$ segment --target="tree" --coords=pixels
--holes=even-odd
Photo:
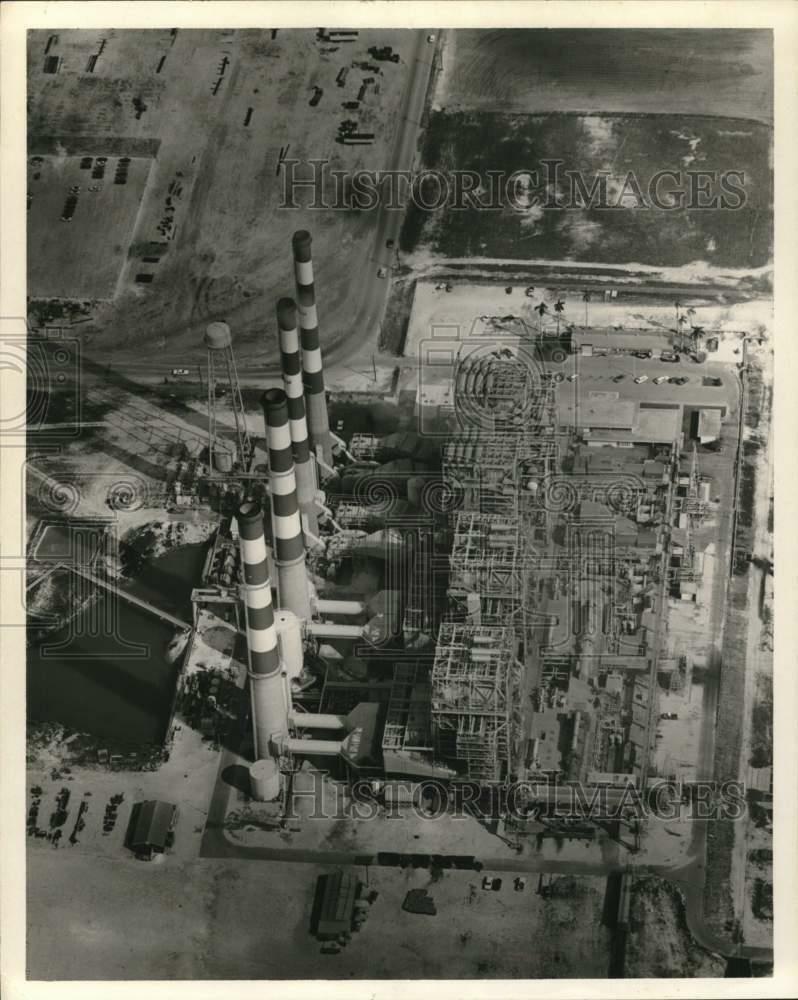
[[[542,335],[542,326],[543,316],[548,312],[548,308],[545,302],[541,302],[535,307],[535,311],[539,314],[539,334]]]
[[[560,314],[564,311],[565,305],[559,298],[554,305],[554,309],[556,314],[556,327],[557,335],[559,338],[560,326]]]
[[[591,300],[591,293],[589,290],[585,290],[582,296],[582,300],[585,304],[585,326],[588,327],[588,305]]]

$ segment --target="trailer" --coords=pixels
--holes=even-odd
[[[375,138],[374,133],[348,133],[350,134],[341,135],[338,140],[341,144],[356,145],[363,145],[373,143]]]

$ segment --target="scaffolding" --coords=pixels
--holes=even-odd
[[[477,626],[446,623],[440,627],[432,671],[432,731],[436,758],[454,767],[462,777],[481,782],[498,782],[513,774],[513,756],[520,729],[519,683],[520,665],[516,657],[517,640],[513,628]]]
[[[425,752],[431,755],[432,749],[430,705],[431,694],[430,685],[430,660],[425,661],[399,662],[395,664],[382,743],[383,750],[402,752]]]
[[[460,498],[461,508],[467,511],[518,515],[518,465],[519,439],[515,436],[483,433],[477,428],[472,428],[451,439],[444,448],[443,465],[443,474],[454,495]]]
[[[351,454],[359,461],[363,461],[376,460],[377,454],[380,448],[381,438],[370,434],[357,433],[352,436],[348,449]]]
[[[461,512],[456,516],[452,552],[450,558],[450,575],[448,592],[454,611],[468,614],[468,595],[477,595],[480,603],[480,623],[500,625],[514,623],[519,614],[523,614],[529,568],[526,540],[517,517]]]

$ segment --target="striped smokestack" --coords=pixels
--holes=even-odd
[[[241,589],[245,605],[247,637],[249,654],[249,679],[256,760],[270,756],[277,756],[278,750],[272,740],[280,741],[288,732],[288,708],[278,652],[277,635],[274,620],[262,510],[259,504],[245,501],[239,508],[236,517],[238,525],[244,580]]]
[[[318,326],[311,252],[311,235],[306,231],[302,230],[294,233],[292,240],[301,341],[303,380],[311,445],[321,453],[321,457],[328,466],[332,466],[332,454]]]
[[[307,520],[308,528],[314,535],[318,533],[318,523],[315,503],[316,489],[316,477],[315,464],[311,454],[303,390],[302,371],[296,305],[291,298],[281,298],[277,304],[277,316],[283,380],[287,403],[298,499],[300,507]]]
[[[305,563],[305,547],[299,510],[286,393],[280,389],[268,389],[261,398],[267,429],[269,456],[269,476],[275,561],[277,572],[280,607],[290,610],[302,620],[309,620],[311,615],[309,583]]]

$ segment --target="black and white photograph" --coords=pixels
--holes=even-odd
[[[794,139],[796,7],[788,4],[51,4],[9,3],[15,31],[17,141],[2,149],[20,232],[6,230],[0,365],[22,390],[0,419],[4,474],[3,682],[20,686],[3,715],[19,725],[18,754],[5,770],[20,855],[3,869],[20,883],[18,997],[35,985],[109,984],[189,981],[259,986],[263,997],[308,980],[314,997],[332,980],[380,998],[391,980],[431,997],[448,981],[486,996],[509,980],[520,996],[555,995],[556,981],[670,980],[655,997],[716,980],[715,996],[770,995],[780,974],[797,975],[787,914],[795,899],[794,558],[790,558],[790,487],[794,424],[775,405],[794,393],[793,269],[775,234],[792,220],[795,171],[777,152]],[[790,77],[780,78],[786,33]]]

